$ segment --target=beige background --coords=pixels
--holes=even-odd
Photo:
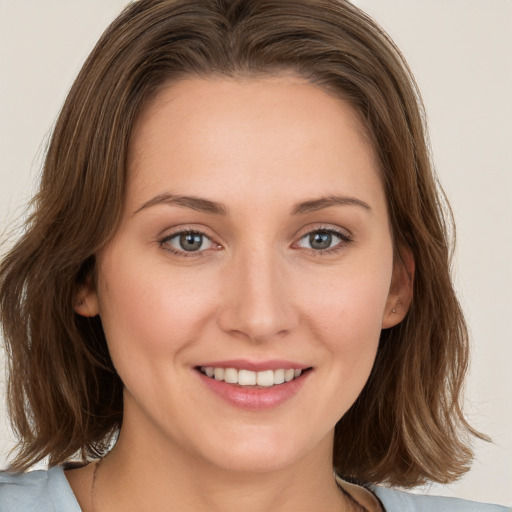
[[[460,482],[445,488],[434,486],[428,491],[512,505],[512,321],[512,103],[512,0],[354,0],[357,4],[378,20],[395,40],[408,59],[423,93],[429,117],[433,149],[439,175],[451,201],[458,224],[458,245],[455,264],[456,282],[472,330],[473,362],[467,389],[467,412],[475,426],[492,436],[494,444],[476,443],[476,463],[470,473]],[[0,234],[9,222],[19,217],[36,184],[46,140],[67,91],[87,54],[107,24],[127,2],[123,0],[0,0]],[[13,444],[4,409],[0,407],[0,467],[5,466],[8,448]],[[5,383],[0,379],[0,394]]]

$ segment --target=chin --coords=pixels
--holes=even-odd
[[[249,439],[233,440],[210,446],[206,458],[215,466],[225,471],[241,473],[263,473],[280,471],[292,466],[305,457],[314,450],[311,441],[304,442],[289,435],[284,438],[282,436],[270,437],[251,435]]]
[[[216,458],[213,464],[218,468],[224,471],[239,473],[264,473],[275,472],[286,469],[288,467],[292,466],[296,458],[290,454],[275,453],[264,457],[258,450],[254,450],[254,453],[246,453],[241,456],[237,456],[232,454],[221,459]]]

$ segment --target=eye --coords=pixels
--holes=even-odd
[[[345,234],[332,229],[321,229],[310,232],[299,239],[298,246],[300,247],[310,249],[321,252],[326,251],[334,252],[343,243],[349,243],[352,239]]]
[[[202,252],[211,248],[214,247],[214,243],[203,233],[192,231],[182,231],[169,236],[165,238],[161,241],[161,245],[166,249],[174,253],[182,254],[185,253]]]

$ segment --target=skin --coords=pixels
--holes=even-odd
[[[117,234],[97,256],[97,279],[83,289],[75,310],[86,316],[100,314],[114,364],[125,385],[124,419],[118,443],[103,462],[97,475],[94,503],[95,510],[146,510],[215,511],[239,510],[255,511],[351,510],[332,478],[332,445],[335,424],[354,402],[367,380],[375,358],[381,329],[402,321],[410,298],[410,281],[394,260],[386,200],[374,155],[362,124],[350,105],[295,76],[285,75],[259,79],[185,79],[162,90],[138,119],[131,143],[125,212]],[[299,392],[281,405],[264,411],[244,411],[223,401],[199,380],[195,367],[202,362],[244,358],[256,361],[278,359],[297,361],[312,368]],[[92,465],[66,473],[84,511],[93,510],[91,501]],[[155,199],[164,194],[198,197],[223,204],[223,215]],[[174,234],[189,230],[205,234],[199,252],[183,252]],[[351,197],[349,204],[325,203],[301,213],[293,212],[298,204],[333,196]],[[310,245],[309,233],[334,229],[329,250],[321,251]],[[348,490],[371,510],[380,510],[371,494],[355,486]]]

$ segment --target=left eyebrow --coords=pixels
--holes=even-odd
[[[319,210],[333,206],[357,206],[371,212],[371,207],[365,202],[357,198],[353,197],[337,195],[333,195],[331,196],[326,196],[318,199],[301,202],[293,207],[291,213],[293,215],[299,215]]]

